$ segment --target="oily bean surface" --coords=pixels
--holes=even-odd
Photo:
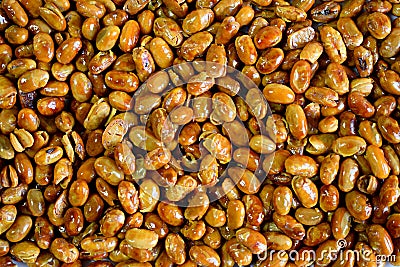
[[[387,260],[396,266],[400,265],[400,107],[400,0],[339,0],[335,1],[281,0],[0,0],[0,266],[15,266],[13,260],[32,266],[76,267],[225,266],[310,266],[344,266],[375,267],[380,256],[393,256]],[[317,259],[292,257],[291,251],[314,253]],[[339,250],[347,255],[346,260],[324,253]],[[370,258],[355,257],[355,252],[361,252]]]

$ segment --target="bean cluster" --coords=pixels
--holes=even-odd
[[[383,264],[377,260],[383,255],[389,256],[392,264],[400,267],[400,192],[398,176],[400,172],[400,59],[400,0],[338,0],[334,1],[292,0],[0,0],[0,267],[14,267],[17,260],[31,266],[80,267],[87,261],[90,267],[217,266],[301,267],[313,264],[317,266],[377,267]],[[347,257],[335,257],[341,252]]]

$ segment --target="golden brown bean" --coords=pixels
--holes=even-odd
[[[265,236],[267,243],[268,248],[276,250],[289,250],[292,246],[293,243],[291,238],[282,233],[276,232],[266,232],[262,234]]]
[[[111,89],[124,91],[128,93],[134,92],[138,87],[139,82],[138,77],[134,74],[129,72],[117,71],[114,70],[107,72],[105,76],[105,82],[107,86],[111,88]]]
[[[157,170],[159,169],[168,163],[171,159],[171,153],[168,149],[162,148],[157,148],[146,154],[145,159],[145,168],[148,170]]]
[[[366,23],[367,23],[367,28],[371,35],[377,39],[383,39],[390,34],[391,30],[391,23],[390,18],[386,15],[380,12],[375,12],[368,15]]]
[[[190,248],[189,254],[190,258],[197,264],[201,266],[210,267],[216,267],[220,265],[220,258],[216,251],[209,247],[204,245],[200,245],[198,246],[194,246]]]
[[[239,228],[243,225],[245,217],[245,208],[243,203],[239,200],[232,200],[228,202],[227,215],[227,224],[230,229],[234,230]]]
[[[133,247],[141,249],[148,249],[152,248],[157,245],[158,239],[158,235],[154,232],[149,230],[143,229],[131,229],[126,232],[125,238],[128,243]]]
[[[323,218],[323,213],[317,208],[308,208],[300,207],[296,210],[295,214],[295,218],[301,223],[305,225],[312,226],[316,225],[322,222]]]
[[[104,0],[103,3],[106,2],[111,3],[109,4],[114,6],[112,7],[113,11],[105,15],[104,19],[103,17],[103,22],[105,26],[109,26],[113,25],[120,26],[124,25],[124,24],[128,19],[128,14],[124,10],[116,9],[114,3],[108,0]],[[106,7],[107,11],[110,11],[111,9]]]
[[[183,239],[179,234],[175,233],[171,233],[166,237],[165,244],[165,250],[167,254],[173,263],[178,264],[182,264],[186,261],[186,256],[185,243]]]
[[[390,57],[396,54],[397,54],[400,49],[400,44],[398,40],[398,36],[400,33],[400,28],[393,28],[391,32],[385,39],[382,43],[379,50],[379,54],[384,57]]]
[[[387,179],[386,178],[381,188],[379,195],[381,204],[387,207],[389,207],[393,205],[397,202],[399,195],[399,190],[398,186],[399,180],[398,182],[398,177],[394,175],[390,175]]]
[[[375,251],[380,255],[391,255],[393,252],[393,243],[391,238],[389,234],[383,226],[374,224],[367,228],[367,234],[368,238],[370,241],[371,248]]]
[[[354,190],[346,194],[345,199],[347,209],[353,217],[354,217],[359,220],[364,220],[368,219],[371,215],[372,211],[372,207],[368,199],[364,194]]]
[[[310,64],[306,61],[305,60],[301,60],[297,62],[296,62],[293,67],[291,71],[290,78],[290,84],[293,91],[298,94],[303,93],[306,91],[310,84],[311,76],[311,68]]]
[[[56,57],[58,61],[59,62],[63,64],[67,64],[71,62],[77,54],[82,47],[82,41],[78,38],[70,38],[66,40],[57,48],[56,53]]]
[[[297,240],[301,240],[304,238],[305,234],[305,230],[303,226],[303,225],[298,222],[292,217],[289,215],[279,215],[277,212],[273,213],[273,220],[277,227],[284,233],[291,238]]]
[[[340,190],[344,192],[348,192],[352,190],[354,187],[357,179],[359,175],[359,167],[356,161],[352,159],[348,158],[341,163],[339,173],[338,182],[338,186]]]
[[[257,60],[258,56],[256,48],[250,36],[246,35],[242,35],[242,36],[236,38],[235,43],[236,50],[239,58],[244,64],[249,65],[253,65]]]
[[[281,17],[284,21],[293,22],[300,22],[305,20],[307,16],[306,12],[305,12],[301,9],[298,8],[294,6],[285,6],[281,5],[283,6],[277,6],[276,11],[277,16]]]
[[[236,233],[237,238],[239,242],[249,249],[253,254],[259,254],[263,252],[267,249],[267,242],[264,236],[260,233],[256,231],[249,228],[240,228]]]
[[[292,155],[285,160],[285,168],[287,172],[293,175],[297,175],[309,177],[313,177],[318,171],[318,166],[314,159],[311,158],[311,157],[299,155]]]
[[[88,185],[86,181],[82,179],[78,179],[78,180],[73,181],[69,189],[68,199],[71,205],[76,207],[81,206],[83,206],[88,198],[89,194],[89,189]]]
[[[94,163],[96,159],[94,158],[88,158],[88,159],[84,161],[78,169],[77,172],[77,179],[81,179],[87,181],[85,182],[90,182],[96,177],[96,173],[94,169]]]
[[[4,233],[5,232],[12,226],[16,219],[17,215],[17,210],[15,206],[13,205],[4,205],[0,210],[0,216],[2,219],[0,223],[0,233]]]
[[[56,62],[52,65],[51,70],[51,71],[56,80],[61,81],[66,81],[69,75],[73,72],[75,68],[74,65],[70,64],[62,64],[58,62]]]
[[[38,217],[43,215],[45,212],[45,201],[42,192],[38,189],[30,189],[27,194],[27,201],[28,207],[33,216],[34,216]]]
[[[16,219],[13,224],[9,229],[6,234],[6,238],[11,242],[18,242],[23,240],[29,232],[31,230],[32,224],[32,218],[26,215],[21,215],[16,218]]]
[[[184,125],[188,123],[192,120],[193,116],[193,109],[189,108],[189,107],[182,106],[175,109],[170,112],[170,116],[171,122],[180,125]]]
[[[84,37],[89,40],[94,40],[100,28],[99,20],[93,17],[88,17],[90,18],[85,19],[85,21],[83,22],[81,30]]]
[[[214,8],[213,8],[215,15],[216,19],[220,21],[224,19],[225,17],[233,15],[237,12],[240,7],[242,3],[242,1],[236,0],[222,0],[215,4]]]
[[[10,249],[9,242],[5,240],[0,240],[0,257],[7,255]]]
[[[359,125],[359,134],[369,143],[375,145],[379,147],[382,145],[382,137],[378,130],[377,125],[376,123],[372,123],[371,121],[365,120],[367,121],[362,121]]]
[[[300,140],[304,138],[307,134],[308,130],[308,126],[306,117],[304,111],[300,105],[296,104],[290,104],[286,109],[286,114],[285,112],[286,120],[287,120],[290,132],[296,139]]]
[[[28,93],[40,88],[44,87],[47,83],[49,79],[49,73],[46,71],[38,69],[34,69],[26,72],[18,78],[18,88],[22,91],[26,93]]]
[[[67,241],[63,238],[57,238],[51,243],[50,250],[52,254],[58,259],[63,262],[67,263],[71,263],[76,261],[77,260],[79,256],[79,252],[77,248],[72,244]]]
[[[52,146],[41,149],[37,152],[34,158],[37,165],[46,165],[54,163],[61,159],[63,152],[62,148],[58,146]]]
[[[53,59],[55,51],[54,50],[54,43],[50,35],[49,34],[40,32],[41,33],[36,34],[33,39],[33,52],[36,57],[37,60],[44,62],[49,62]]]
[[[179,26],[177,22],[170,18],[164,18],[160,17],[155,19],[154,24],[153,30],[155,35],[162,38],[170,45],[174,47],[180,46],[184,40],[181,27]]]
[[[180,231],[183,235],[185,237],[189,239],[194,241],[199,240],[205,235],[206,231],[206,226],[204,222],[202,221],[191,221],[193,222],[189,222],[185,225],[183,227]]]
[[[40,91],[40,93],[46,96],[61,97],[66,95],[70,89],[67,83],[59,81],[49,81]]]
[[[399,143],[400,141],[400,128],[397,121],[390,117],[386,116],[380,116],[378,119],[378,125],[380,132],[382,135],[384,139],[391,143]]]
[[[46,3],[43,7],[39,7],[39,14],[48,25],[52,28],[57,31],[63,31],[66,29],[67,25],[66,20],[62,12],[55,4],[50,2],[51,3]]]
[[[267,74],[274,73],[275,70],[279,68],[284,59],[284,53],[282,49],[273,47],[273,48],[268,49],[261,54],[257,61],[256,66],[257,70],[261,73],[263,74]]]
[[[237,13],[235,16],[235,20],[242,26],[250,24],[254,17],[255,13],[252,7],[250,6],[243,6]]]
[[[220,227],[224,225],[226,221],[226,218],[225,211],[212,207],[210,207],[205,216],[205,219],[208,224],[214,227]]]
[[[83,229],[84,223],[84,216],[82,211],[78,208],[69,208],[66,212],[64,216],[64,224],[67,234],[71,236],[75,236],[79,234]]]
[[[156,64],[161,68],[167,68],[171,66],[173,62],[174,56],[173,52],[166,41],[159,37],[157,37],[152,39],[149,45],[149,49],[153,57]]]
[[[265,27],[264,27],[259,30],[258,31],[254,37],[254,43],[257,49],[264,49],[275,46],[276,45],[281,41],[282,37],[282,32],[278,27],[274,26],[267,26]]]
[[[177,226],[179,226],[183,224],[183,214],[181,208],[177,206],[174,204],[170,204],[162,202],[161,201],[158,205],[157,210],[159,215],[163,221],[170,225]]]
[[[349,212],[344,208],[343,209],[342,207],[337,209],[334,213],[332,217],[332,232],[333,236],[337,239],[344,239],[349,233],[351,229],[351,216]]]
[[[118,143],[115,148],[114,153],[114,158],[116,163],[119,168],[121,168],[125,175],[132,175],[135,171],[135,157],[130,148],[126,143]]]
[[[92,222],[97,221],[100,217],[103,211],[104,207],[104,203],[101,197],[97,194],[92,194],[88,199],[84,206],[84,214],[85,218],[88,222]],[[97,185],[98,184],[97,182],[96,187],[98,187],[102,185]],[[111,193],[104,190],[105,192],[103,193]],[[99,194],[102,194],[102,191],[100,191]]]
[[[304,47],[314,39],[316,34],[314,29],[310,25],[309,27],[305,27],[298,30],[288,35],[287,43],[290,49],[295,49],[302,48]]]
[[[311,63],[314,64],[318,59],[321,55],[323,51],[323,46],[318,42],[313,41],[305,45],[305,46],[301,52],[300,55],[300,59],[303,60],[307,60]]]
[[[104,216],[100,221],[100,232],[106,237],[111,237],[115,236],[118,231],[123,227],[125,220],[125,215],[121,210],[117,209],[112,209],[108,211],[107,211]]]
[[[247,194],[253,194],[259,191],[259,189],[261,184],[257,177],[250,171],[246,169],[242,169],[238,167],[231,167],[233,168],[229,168],[228,173],[231,178],[236,182],[239,189],[243,192]]]
[[[224,136],[218,133],[214,134],[212,134],[206,137],[204,140],[203,144],[206,149],[218,160],[222,163],[226,163],[230,161],[231,159],[231,144],[229,140]]]
[[[323,26],[320,31],[322,41],[327,53],[329,57],[333,62],[342,63],[347,59],[347,55],[346,48],[345,44],[339,32],[333,28],[329,26]]]
[[[239,265],[248,265],[251,263],[252,255],[251,251],[246,247],[239,242],[236,238],[233,238],[228,241],[225,245],[228,255],[233,259],[231,260],[235,262]]]
[[[259,161],[260,159],[259,155],[252,150],[251,149],[243,148],[239,148],[234,151],[233,155],[233,159],[237,162],[241,164],[251,171],[255,171],[261,163]]]
[[[131,214],[135,213],[138,209],[139,205],[139,201],[138,192],[132,183],[127,181],[121,181],[118,186],[118,197],[120,201],[122,206],[127,213]]]
[[[311,101],[315,103],[323,105],[327,107],[337,107],[337,103],[339,99],[338,94],[336,91],[327,87],[310,87],[306,90],[305,95],[305,97]]]
[[[319,245],[318,249],[316,250],[316,254],[318,258],[317,263],[318,265],[322,265],[324,266],[329,265],[332,261],[332,259],[328,257],[322,257],[320,256],[324,254],[324,251],[338,251],[339,246],[337,241],[335,240],[328,240]]]
[[[89,79],[84,73],[80,72],[76,72],[71,75],[70,80],[70,87],[72,94],[77,101],[81,102],[85,102],[89,100],[91,98],[92,94],[92,84]]]
[[[295,176],[292,180],[292,186],[293,190],[301,203],[304,207],[309,208],[313,207],[317,204],[318,200],[318,190],[315,184],[308,178],[300,176]],[[286,159],[285,166],[287,161]]]
[[[331,1],[323,3],[322,3],[317,6],[311,10],[311,16],[313,20],[313,21],[320,22],[329,22],[334,19],[338,16],[341,8],[339,4],[335,2],[329,2]]]
[[[225,18],[224,19],[221,24],[221,25],[218,26],[217,31],[215,35],[215,43],[220,45],[220,44],[224,45],[228,44],[231,39],[238,33],[240,26],[239,22],[236,21],[234,17],[230,16]],[[243,50],[242,46],[238,49]],[[246,38],[242,40],[246,42]],[[254,51],[250,51],[248,52],[253,52],[254,54]]]
[[[104,5],[99,1],[85,1],[81,0],[83,1],[77,1],[77,6],[76,4],[77,12],[80,14],[85,17],[94,17],[99,19],[103,17],[105,14],[106,10]]]
[[[390,172],[390,167],[386,160],[382,149],[374,145],[369,145],[366,150],[365,157],[369,164],[374,175],[378,178],[383,179],[388,177]]]
[[[7,16],[11,19],[18,25],[22,27],[25,27],[28,23],[28,17],[25,11],[18,1],[14,0],[6,0],[2,2],[2,7],[5,12],[6,12]]]
[[[90,60],[89,65],[89,71],[93,74],[99,74],[109,67],[110,67],[112,63],[116,60],[116,56],[112,51],[108,51],[104,52],[101,51],[98,53]]]
[[[191,93],[196,94],[194,95],[201,93],[203,90],[206,91],[205,94],[199,96],[193,99],[193,105],[194,115],[195,121],[200,122],[204,122],[210,115],[212,111],[212,101],[211,97],[209,97],[207,92],[214,83],[210,78],[205,78],[204,83],[198,82],[192,84],[196,86],[190,86],[191,90]],[[171,99],[173,106],[181,105],[182,101],[186,98],[186,93],[181,95],[180,91],[177,96],[171,96],[178,98],[175,100]],[[205,87],[201,88],[199,87],[205,85]]]
[[[112,25],[114,26],[108,26],[104,28],[99,31],[96,37],[96,46],[98,50],[102,51],[106,51],[111,50],[116,43],[120,34],[120,29],[118,26]],[[123,51],[126,52],[128,51]]]
[[[291,88],[283,84],[271,83],[272,84],[267,84],[264,88],[263,93],[267,101],[268,101],[280,104],[290,104],[294,102],[295,96],[295,95]]]
[[[187,60],[190,61],[194,60],[196,57],[201,56],[210,45],[213,40],[213,36],[210,33],[202,31],[204,32],[199,32],[194,34],[182,43],[181,52],[182,57]]]
[[[399,214],[397,213],[398,214],[393,214],[388,217],[386,224],[386,228],[390,235],[394,238],[398,238],[399,236],[398,228],[397,227],[399,224]]]
[[[145,10],[139,14],[138,15],[138,22],[140,30],[143,34],[150,34],[152,30],[155,17],[154,13],[150,10]]]
[[[326,70],[326,73],[325,82],[327,86],[335,91],[340,95],[342,95],[348,92],[349,90],[349,81],[348,76],[345,69],[341,64],[334,62],[329,64]]]
[[[213,95],[212,99],[213,109],[210,115],[210,121],[214,124],[216,125],[221,124],[225,122],[231,122],[235,119],[236,115],[236,109],[233,101],[231,97],[227,94],[220,92],[218,92]]]
[[[25,43],[28,39],[28,30],[25,29],[15,25],[13,25],[11,26],[5,30],[5,37],[10,44],[16,45],[20,45]]]
[[[124,239],[120,244],[119,247],[120,251],[126,255],[127,256],[135,260],[134,262],[138,261],[143,262],[152,261],[156,259],[155,254],[154,256],[155,251],[153,250],[139,249],[131,247]]]
[[[214,12],[210,9],[199,9],[193,11],[187,15],[184,19],[182,24],[182,28],[184,32],[190,35],[201,31],[206,28],[213,22],[214,18]]]
[[[274,190],[273,197],[273,203],[275,211],[281,215],[285,215],[289,214],[291,208],[291,204],[293,200],[293,196],[292,192],[289,187],[285,186],[279,186]]]
[[[14,256],[18,261],[32,264],[36,262],[36,260],[39,256],[40,250],[33,242],[29,241],[23,241],[12,246],[10,250],[10,254]],[[6,265],[9,266],[11,265]]]
[[[3,76],[0,76],[1,88],[0,86],[1,91],[0,98],[0,107],[6,109],[10,109],[15,105],[16,101],[17,91],[16,93],[16,88],[11,82],[9,79]]]
[[[330,236],[332,231],[331,230],[330,224],[326,222],[324,222],[315,226],[311,226],[307,231],[306,236],[304,240],[304,244],[308,246],[313,246],[318,245],[322,243],[327,240]]]
[[[373,105],[359,92],[351,92],[348,96],[348,103],[349,107],[355,114],[365,118],[368,118],[374,115],[375,111],[375,109]]]
[[[147,85],[148,89],[151,93],[157,94],[162,92],[168,85],[169,80],[169,76],[167,72],[161,71],[162,72],[158,72],[153,75],[151,75],[147,81]],[[162,58],[164,59],[159,58],[157,54],[155,50],[152,50],[152,48],[159,49],[157,45],[155,47],[151,46],[151,50],[152,52],[157,58],[156,59],[156,63],[158,59],[162,60],[165,64],[164,60],[168,62],[168,66],[171,62],[172,65],[172,62],[173,56],[169,58]],[[157,38],[159,39],[155,38],[152,40],[159,40],[156,42],[165,42],[160,40],[163,40],[159,38]],[[173,91],[177,89],[179,89],[179,87],[172,90],[170,91]],[[162,64],[164,63],[159,63]]]
[[[332,148],[334,152],[342,156],[348,156],[355,155],[355,154],[359,155],[365,152],[366,147],[366,143],[364,139],[360,137],[356,136],[343,136],[345,137],[340,137],[333,141]]]
[[[117,244],[117,238],[115,237],[109,237],[93,236],[92,236],[84,238],[81,242],[81,246],[83,250],[94,253],[97,252],[105,252],[103,251],[110,252],[112,251],[116,248]]]
[[[140,81],[144,82],[155,70],[155,65],[154,60],[150,52],[146,49],[142,47],[137,47],[133,49],[132,54],[133,60],[135,64],[136,68],[136,72],[138,77]]]

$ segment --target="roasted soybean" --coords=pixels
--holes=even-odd
[[[344,1],[218,0],[0,0],[0,235],[0,266],[15,266],[13,259],[34,266],[204,266],[323,266],[379,266],[376,262],[381,255],[400,257],[400,192],[398,176],[400,172],[400,74],[400,3],[396,0],[348,0]],[[317,259],[293,257],[289,251],[314,252]],[[346,253],[346,260],[326,254],[327,250]],[[355,256],[356,252],[368,253],[369,258]],[[393,257],[388,260],[397,267],[400,261]]]

